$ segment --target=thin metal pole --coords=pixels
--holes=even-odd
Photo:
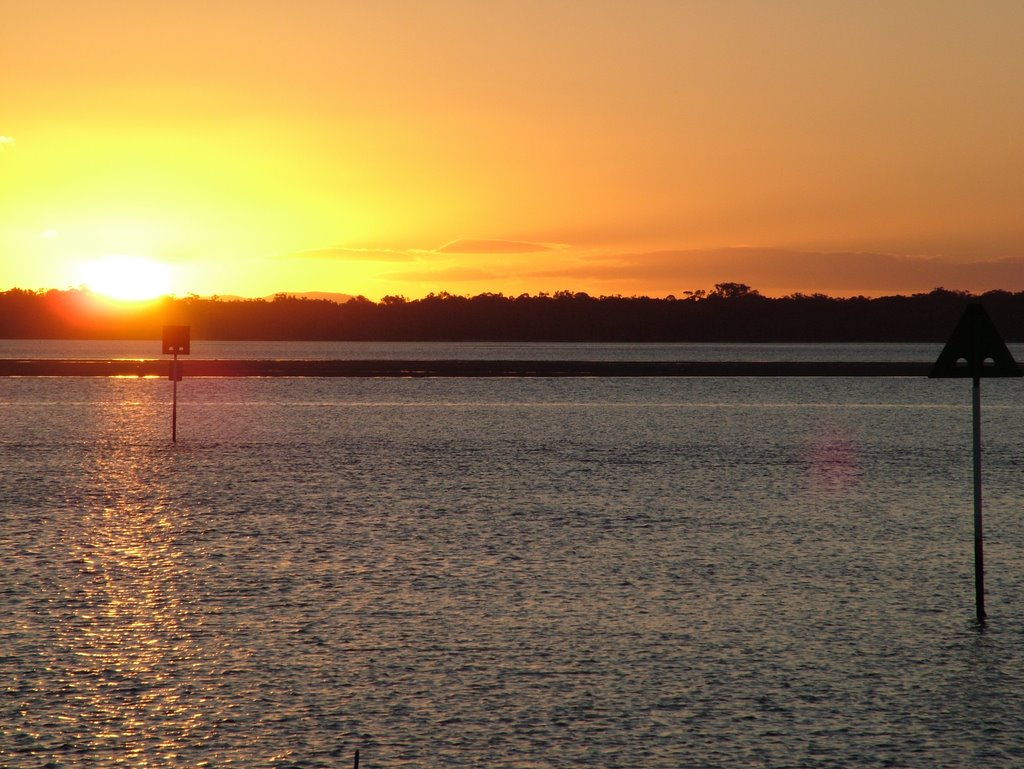
[[[172,442],[176,442],[176,425],[177,403],[178,364],[177,359],[177,354],[175,354],[173,359],[171,371],[172,384]]]
[[[973,463],[974,485],[974,537],[976,614],[978,622],[984,624],[986,617],[984,598],[984,571],[983,536],[981,458],[981,418],[980,377],[974,377],[972,390],[973,398]]]

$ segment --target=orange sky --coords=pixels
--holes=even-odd
[[[1024,290],[1024,4],[1016,0],[796,0],[704,2],[693,0],[435,0],[215,0],[5,0],[0,21],[0,288],[66,288],[83,282],[81,264],[114,255],[140,257],[168,264],[174,293],[258,296],[276,292],[333,291],[377,297],[387,294],[576,291],[664,296],[728,281],[746,282],[765,292],[894,293],[946,288]]]

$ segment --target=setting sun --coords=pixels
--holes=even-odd
[[[0,39],[0,287],[40,290],[82,285],[79,265],[118,253],[170,264],[174,294],[252,298],[312,292],[365,297],[576,292],[663,297],[739,281],[771,297],[794,293],[878,296],[946,288],[978,292],[1024,289],[1023,101],[1017,73],[1024,40],[1024,1],[871,3],[697,1],[469,3],[365,2],[60,2],[60,13],[39,13],[37,1],[5,0]],[[160,293],[149,266],[133,277],[99,266],[91,287],[127,299]]]
[[[171,269],[169,265],[148,258],[125,256],[112,256],[84,263],[79,270],[80,283],[91,292],[113,299],[124,301],[139,301],[151,299],[171,293]]]

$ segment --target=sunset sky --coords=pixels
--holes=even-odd
[[[663,296],[737,280],[774,296],[796,291],[872,295],[950,289],[1024,289],[1024,2],[1017,0],[515,0],[244,0],[5,0],[0,9],[0,288],[69,288],[93,282],[97,263],[117,255],[160,268],[163,291],[255,297],[280,292],[337,291],[377,299],[388,294],[572,291]]]

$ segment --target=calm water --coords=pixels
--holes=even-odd
[[[226,342],[195,340],[191,346],[191,357],[209,359],[322,359],[499,360],[613,360],[638,361],[934,361],[942,348],[940,344],[656,344],[508,343],[381,343],[359,342]],[[116,341],[0,340],[0,358],[34,358],[143,359],[160,358],[160,341]],[[1024,345],[1011,344],[1010,348],[1017,360],[1024,360]]]
[[[1024,765],[1024,382],[1004,379],[983,385],[989,628],[981,633],[973,625],[969,383],[920,379],[186,379],[179,387],[179,444],[169,443],[170,383],[160,379],[0,379],[0,682],[0,767],[349,767],[357,747],[365,767],[984,767]]]

